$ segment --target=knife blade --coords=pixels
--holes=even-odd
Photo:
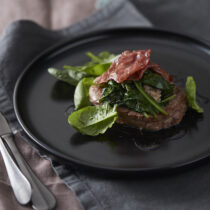
[[[4,140],[7,144],[12,152],[16,161],[17,161],[18,165],[27,178],[30,182],[32,189],[32,194],[31,199],[33,208],[39,210],[50,210],[55,208],[56,204],[56,200],[54,196],[47,188],[39,179],[32,170],[26,161],[22,156],[15,143],[13,135],[6,120],[2,114],[0,112],[0,135]]]

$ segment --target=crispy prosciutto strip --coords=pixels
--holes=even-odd
[[[103,74],[95,79],[94,81],[96,84],[100,84],[108,82],[109,80],[113,80],[117,82],[117,83],[121,83],[125,81],[126,80],[137,80],[141,79],[144,73],[147,69],[149,69],[159,74],[166,80],[170,82],[174,81],[173,80],[172,76],[170,75],[165,71],[157,64],[153,63],[150,62],[150,55],[151,51],[150,49],[148,50],[142,50],[128,51],[128,50],[123,52],[118,59],[114,61],[108,70],[108,71]]]

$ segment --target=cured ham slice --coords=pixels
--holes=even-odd
[[[155,63],[149,62],[148,66],[147,68],[156,73],[161,75],[165,80],[169,82],[173,82],[173,76],[171,75],[163,69],[157,64]]]
[[[118,83],[122,83],[126,80],[137,80],[141,79],[144,73],[147,69],[149,69],[159,74],[166,80],[170,82],[174,81],[173,80],[172,76],[170,75],[165,71],[157,64],[153,63],[150,62],[150,55],[151,51],[149,48],[148,50],[144,50],[124,51],[117,60],[114,61],[108,70],[108,71],[103,74],[95,79],[94,81],[96,84],[100,84],[108,82],[109,80],[113,80]]]

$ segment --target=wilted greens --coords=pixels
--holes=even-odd
[[[103,97],[100,100],[100,102],[107,102],[112,106],[116,104],[119,106],[124,106],[131,110],[135,111],[139,113],[143,113],[145,116],[152,115],[154,116],[159,113],[166,115],[168,114],[162,107],[168,105],[169,97],[173,99],[173,93],[174,85],[169,83],[160,76],[153,72],[147,71],[141,80],[136,82],[130,81],[126,81],[120,84],[115,82],[111,80],[107,83],[103,89],[102,93]],[[161,102],[159,103],[153,99],[150,95],[145,92],[143,85],[148,85],[154,88],[161,90]]]
[[[147,85],[148,85],[154,88],[162,90],[161,91],[161,99],[163,100],[172,95],[173,93],[174,88],[174,84],[172,84],[166,81],[163,77],[156,73],[150,72],[152,71],[147,70],[144,74],[143,78],[141,80],[142,84]]]

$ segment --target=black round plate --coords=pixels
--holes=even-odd
[[[28,66],[17,82],[14,93],[14,105],[16,114],[19,121],[26,133],[38,144],[49,152],[69,162],[100,169],[105,169],[113,171],[128,172],[133,171],[137,172],[175,168],[193,163],[206,157],[210,154],[210,131],[209,127],[210,121],[210,105],[209,101],[210,95],[209,87],[210,75],[210,49],[207,43],[182,35],[164,31],[149,29],[134,28],[130,29],[107,30],[93,33],[72,40],[70,39],[44,52]],[[67,121],[69,110],[72,110],[74,87],[58,81],[47,73],[48,67],[55,67],[59,69],[65,64],[76,65],[81,65],[88,60],[85,54],[88,51],[95,53],[106,51],[117,54],[125,50],[142,49],[152,49],[151,59],[160,65],[175,77],[175,81],[184,88],[185,80],[188,75],[192,75],[196,81],[198,93],[198,101],[205,111],[202,116],[189,109],[183,120],[178,126],[157,132],[142,132],[137,129],[116,125],[104,134],[96,137],[91,137],[82,135],[69,125]]]

